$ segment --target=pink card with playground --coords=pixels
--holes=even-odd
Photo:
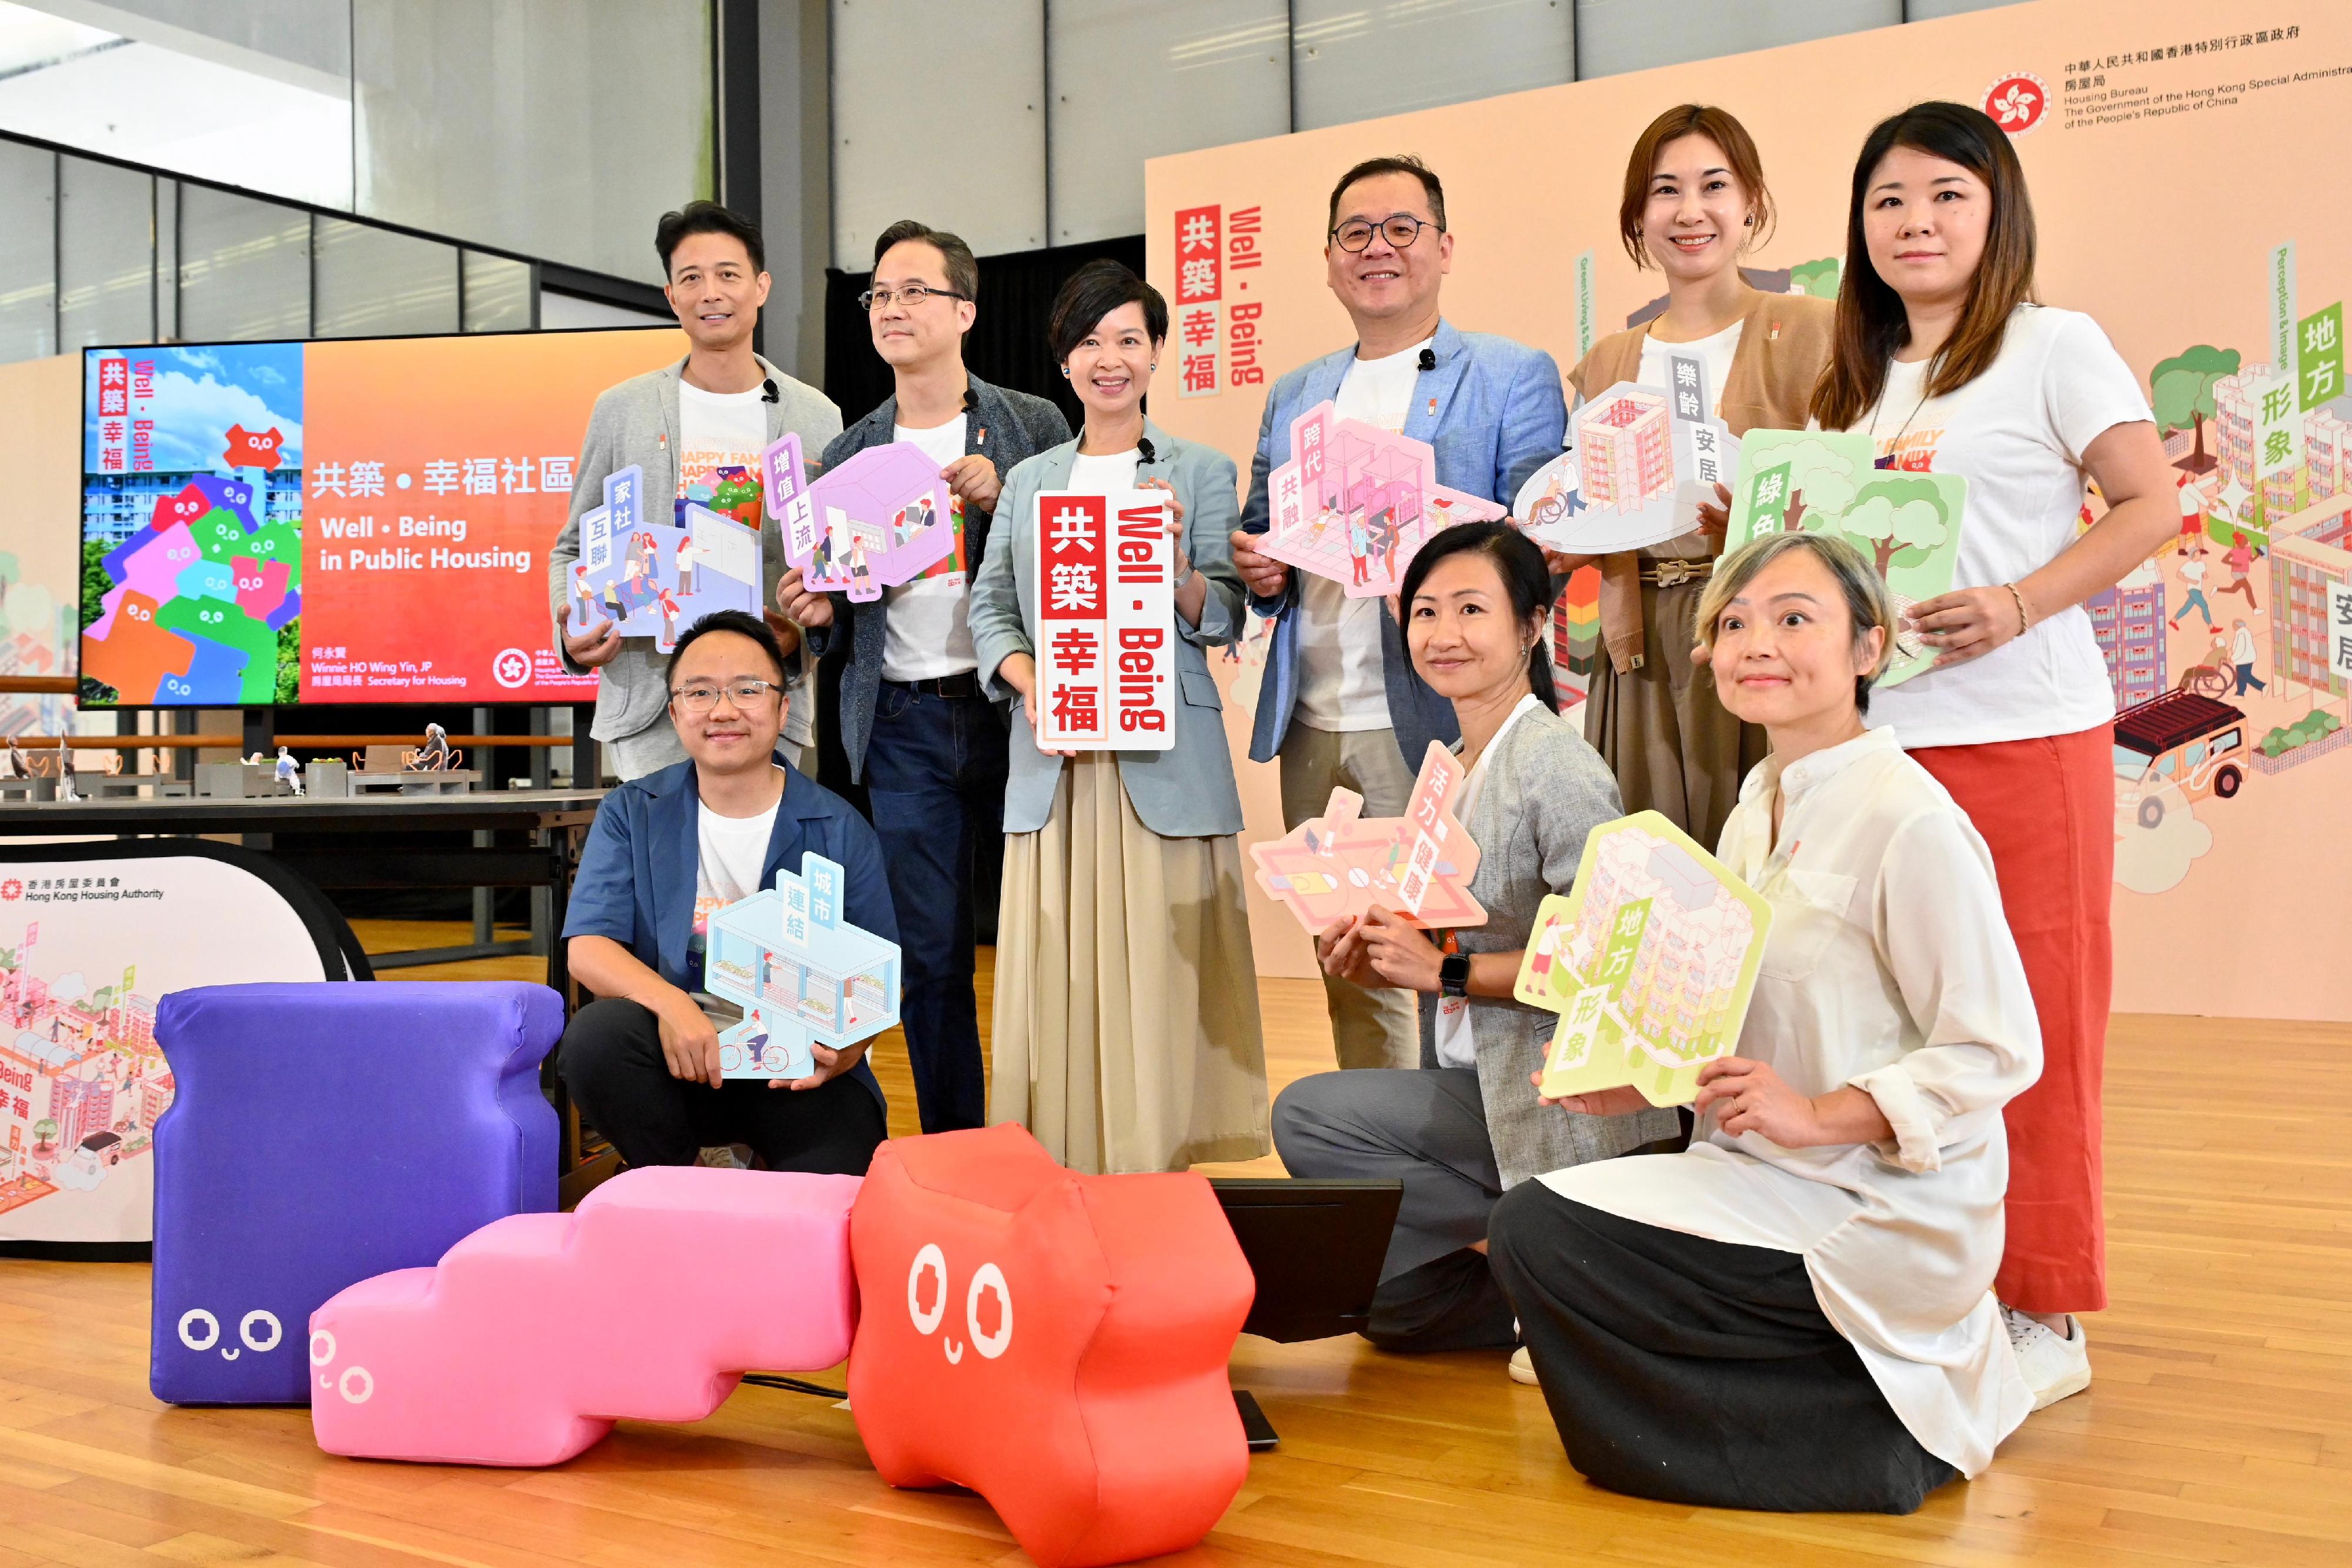
[[[1258,552],[1339,583],[1349,598],[1383,597],[1394,592],[1421,546],[1433,535],[1454,524],[1503,517],[1505,507],[1436,483],[1434,453],[1427,444],[1364,422],[1338,416],[1328,400],[1305,412],[1292,423],[1292,458],[1269,476],[1269,527]]]
[[[790,563],[802,570],[806,587],[818,591],[845,591],[852,601],[877,601],[886,588],[910,581],[953,552],[956,541],[950,490],[936,465],[917,445],[894,442],[856,454],[807,486],[804,499],[808,516],[802,538],[793,538],[791,516],[779,514]],[[793,503],[775,499],[772,485],[771,512]],[[772,479],[780,465],[769,464]]]
[[[1478,848],[1454,811],[1466,777],[1459,758],[1440,743],[1431,742],[1403,817],[1363,819],[1360,794],[1336,787],[1322,816],[1307,820],[1283,839],[1250,845],[1260,888],[1285,904],[1311,934],[1318,934],[1341,918],[1360,915],[1375,904],[1433,929],[1484,925],[1488,915],[1467,890],[1481,859]]]

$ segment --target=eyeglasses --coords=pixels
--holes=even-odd
[[[870,311],[877,308],[888,308],[895,300],[901,301],[911,308],[934,297],[962,300],[970,298],[951,289],[936,288],[918,284],[911,284],[894,288],[868,288],[857,297],[860,307]]]
[[[1359,218],[1341,225],[1329,235],[1343,250],[1358,254],[1368,247],[1376,230],[1381,234],[1392,247],[1401,250],[1412,246],[1423,228],[1435,228],[1442,234],[1445,232],[1442,225],[1422,219],[1408,214],[1395,214],[1377,225]]]
[[[775,682],[746,678],[729,683],[723,687],[699,684],[674,690],[671,696],[681,710],[691,715],[706,714],[713,708],[722,694],[739,709],[749,710],[763,706],[772,695],[779,694],[782,688]]]

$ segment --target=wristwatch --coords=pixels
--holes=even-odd
[[[1470,967],[1470,955],[1458,952],[1445,953],[1441,958],[1440,972],[1440,991],[1442,996],[1455,998],[1465,998]]]
[[[1194,574],[1196,568],[1189,559],[1183,559],[1182,570],[1175,576],[1171,584],[1172,588],[1181,589]]]

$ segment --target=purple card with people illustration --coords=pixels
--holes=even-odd
[[[910,581],[954,551],[956,541],[950,487],[932,461],[912,444],[894,443],[859,452],[806,486],[806,533],[796,538],[790,516],[775,512],[779,503],[771,489],[770,507],[786,538],[787,562],[802,570],[806,587],[814,591],[845,591],[854,602],[878,600],[885,589]],[[769,463],[772,477],[780,465]]]
[[[624,530],[614,526],[612,507],[600,507],[583,514],[579,526],[580,555],[572,569],[568,630],[582,634],[609,617],[622,636],[650,635],[664,653],[674,646],[681,628],[708,613],[727,608],[759,612],[761,545],[758,532],[696,504],[685,507],[684,528],[646,522]]]

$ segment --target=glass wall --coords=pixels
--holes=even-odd
[[[661,214],[714,192],[711,15],[709,0],[630,0],[625,4],[581,4],[579,0],[352,0],[355,210],[362,214],[640,281],[662,281],[651,238]]]
[[[419,229],[623,277],[659,281],[649,237],[660,214],[713,190],[712,0],[117,0],[34,5],[0,0],[0,131],[252,193]]]
[[[534,262],[26,143],[0,135],[0,362],[109,344],[533,329],[541,325],[539,268]]]
[[[1143,226],[1143,162],[1152,156],[1357,121],[1510,92],[2019,2],[2015,0],[829,0],[834,267],[858,274],[869,268],[871,237],[890,221],[911,214],[961,233],[984,255],[1133,235]],[[948,91],[980,66],[991,90],[962,94],[949,132],[885,85],[939,82]]]

